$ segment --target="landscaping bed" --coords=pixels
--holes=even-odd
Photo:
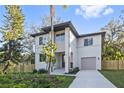
[[[124,70],[107,70],[103,71],[100,71],[105,77],[113,83],[116,87],[120,88],[124,88]]]
[[[69,73],[65,73],[68,74],[77,74],[79,72],[79,68],[77,67],[69,69]]]
[[[69,76],[64,76],[52,75],[48,76],[47,74],[39,74],[35,73],[37,74],[27,73],[17,73],[19,74],[14,74],[0,75],[0,88],[65,88],[69,87],[69,86],[75,77]]]

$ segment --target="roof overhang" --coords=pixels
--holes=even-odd
[[[96,33],[91,33],[79,35],[78,38],[85,37],[98,35],[102,35],[102,37],[104,37],[106,32],[94,32]]]
[[[65,30],[66,27],[69,27],[75,36],[78,37],[79,35],[75,28],[71,22],[72,21],[67,21],[69,22],[66,22],[54,25],[54,30],[55,32],[63,30]],[[32,37],[34,37],[45,34],[49,33],[51,30],[51,26],[46,26],[48,27],[44,27],[40,29],[44,31],[43,32],[35,33],[36,34],[31,34]]]
[[[104,37],[106,32],[99,32],[93,33],[83,34],[79,35],[75,28],[71,22],[72,21],[66,21],[68,22],[61,23],[54,25],[54,32],[65,30],[66,27],[69,27],[73,33],[77,38],[85,37],[97,35],[102,35],[102,37]],[[37,33],[33,34],[31,34],[32,37],[41,36],[39,35],[48,34],[51,30],[51,26],[49,26],[41,28],[42,32]]]

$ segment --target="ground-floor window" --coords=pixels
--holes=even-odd
[[[43,54],[39,54],[39,61],[42,62],[46,61],[46,56]]]
[[[71,68],[73,68],[73,62],[71,62],[70,65]]]
[[[73,68],[73,52],[71,52],[71,56],[70,60],[71,62],[70,63],[70,67]]]

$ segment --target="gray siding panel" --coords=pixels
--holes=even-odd
[[[96,57],[83,57],[85,58],[81,58],[81,70],[96,70]]]

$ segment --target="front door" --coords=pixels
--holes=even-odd
[[[64,54],[62,54],[62,68],[66,67],[65,66]]]

